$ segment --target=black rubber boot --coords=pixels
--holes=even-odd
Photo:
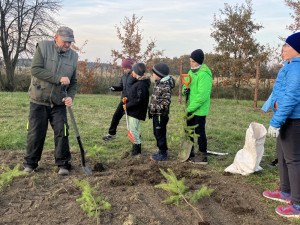
[[[131,156],[135,156],[136,155],[141,154],[141,144],[133,144],[132,153],[131,151]]]

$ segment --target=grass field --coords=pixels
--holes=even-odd
[[[253,108],[253,101],[239,101],[220,99],[212,99],[210,111],[207,120],[207,125],[208,149],[212,151],[227,152],[232,153],[225,157],[220,157],[216,156],[209,157],[209,166],[219,172],[223,172],[225,168],[232,163],[236,152],[244,147],[246,131],[251,122],[256,122],[261,123],[267,128],[272,113],[262,114],[260,110]],[[123,117],[118,128],[117,139],[112,142],[105,142],[100,138],[107,133],[113,113],[120,99],[120,96],[104,95],[80,95],[78,94],[72,107],[83,144],[85,149],[91,151],[96,150],[101,160],[111,160],[120,159],[122,153],[131,148],[127,135],[125,117]],[[24,150],[25,155],[26,143],[26,127],[29,108],[29,99],[26,93],[17,92],[13,93],[0,92],[0,125],[1,129],[0,136],[0,149],[9,151],[18,150]],[[269,188],[273,189],[278,183],[278,175],[277,168],[271,168],[266,165],[276,157],[275,148],[275,139],[266,138],[264,156],[260,165],[265,169],[252,175],[244,178],[246,182],[250,182],[265,188]],[[179,141],[172,141],[172,135],[177,132],[179,115],[184,111],[185,103],[179,104],[178,97],[172,97],[170,120],[168,126],[168,136],[169,152],[178,151]],[[141,123],[142,147],[143,154],[151,154],[157,151],[156,144],[152,129],[152,120],[147,120]],[[71,151],[79,151],[76,138],[72,126],[69,120],[70,130],[70,141]],[[47,136],[44,149],[53,149],[54,147],[52,130],[49,124]],[[259,102],[260,107],[264,102]]]

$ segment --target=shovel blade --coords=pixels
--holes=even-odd
[[[191,152],[192,146],[193,148],[193,143],[192,143],[188,141],[184,141],[184,142],[181,149],[183,149],[179,152],[178,157],[181,162],[183,162],[187,161],[188,157],[189,158]]]
[[[83,166],[83,171],[85,172],[87,176],[89,176],[93,173],[92,172],[86,165],[84,168]]]
[[[130,141],[134,144],[134,138],[132,134],[131,134],[129,130],[128,131],[128,137]]]

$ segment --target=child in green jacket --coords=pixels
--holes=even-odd
[[[212,85],[212,75],[210,70],[207,65],[203,64],[204,58],[204,54],[201,49],[197,49],[191,53],[190,58],[190,62],[191,68],[188,73],[191,77],[191,82],[188,89],[183,84],[183,94],[188,96],[189,103],[187,109],[189,115],[194,115],[194,117],[186,122],[188,126],[199,125],[195,128],[194,132],[199,135],[198,137],[198,141],[200,156],[200,160],[199,164],[207,164],[207,141],[205,129],[206,120],[206,116],[208,115],[210,104],[210,97]],[[193,145],[190,156],[189,160],[193,160],[195,156],[194,149]],[[190,141],[194,142],[193,137]]]

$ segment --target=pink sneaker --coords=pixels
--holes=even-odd
[[[290,202],[288,206],[280,206],[275,209],[275,212],[281,216],[283,216],[289,218],[300,218],[300,210],[295,208],[291,202]]]
[[[282,193],[279,188],[278,186],[278,189],[275,191],[265,191],[263,192],[263,196],[269,199],[270,199],[286,203],[289,203],[291,200],[291,196],[289,193],[287,196]]]

